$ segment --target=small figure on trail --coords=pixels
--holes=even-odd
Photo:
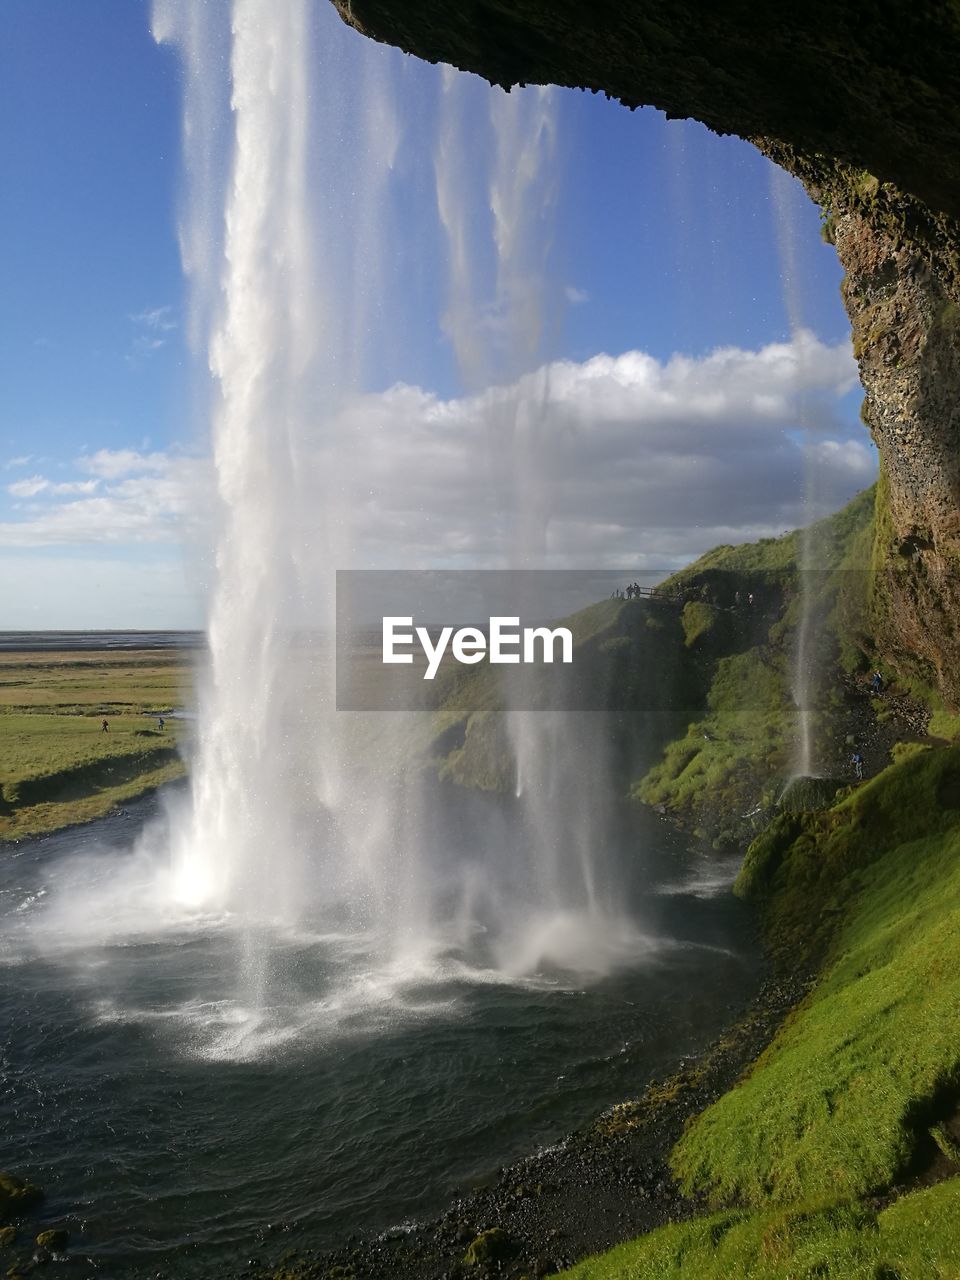
[[[749,593],[747,598],[749,607],[753,607],[755,603],[755,597],[753,592]]]
[[[634,595],[634,590],[632,584],[627,586],[625,594],[628,600],[633,599]]]
[[[856,779],[863,780],[863,757],[859,750],[853,753],[851,760],[854,767]]]
[[[158,719],[158,727],[159,731],[163,732],[165,725],[164,719],[161,715]]]
[[[738,589],[735,593],[734,601],[735,607],[739,607],[741,603],[741,594]]]
[[[879,671],[875,671],[872,678],[871,687],[874,694],[879,695],[883,689],[883,679],[882,675]]]
[[[107,719],[102,719],[102,732],[107,733],[109,728]]]

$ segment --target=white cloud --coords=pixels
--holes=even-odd
[[[4,464],[4,470],[12,470],[27,466],[33,460],[31,455],[20,455],[8,459]]]
[[[568,304],[575,306],[583,304],[589,301],[589,295],[587,291],[569,285],[564,287],[564,294]]]
[[[875,475],[875,452],[866,437],[839,416],[838,402],[857,382],[849,345],[825,346],[807,334],[754,351],[726,347],[699,358],[676,356],[664,363],[639,351],[551,365],[511,386],[452,401],[407,384],[355,399],[333,423],[307,423],[296,443],[296,482],[268,466],[274,435],[265,434],[263,471],[251,500],[269,502],[271,484],[279,486],[272,527],[281,528],[279,541],[310,572],[322,572],[329,527],[342,531],[334,567],[496,567],[521,549],[533,564],[560,567],[672,567],[716,544],[779,534],[841,505]],[[0,522],[0,544],[14,546],[171,544],[197,537],[216,508],[211,463],[173,453],[102,449],[77,460],[83,478],[54,484],[37,475],[38,489],[13,496],[38,497]]]
[[[137,368],[154,353],[167,345],[170,339],[169,335],[178,327],[174,318],[172,305],[164,305],[131,315],[129,319],[139,331],[132,341],[130,351],[126,357],[127,362],[132,368]]]
[[[49,487],[49,494],[58,496],[90,494],[96,490],[100,482],[96,479],[51,483]]]
[[[193,538],[210,505],[211,483],[208,461],[160,451],[144,455],[132,450],[102,450],[78,460],[80,470],[97,473],[94,478],[53,483],[40,476],[7,487],[13,496],[43,499],[28,505],[23,515],[0,522],[0,545],[10,547],[158,544],[176,545]]]
[[[876,452],[873,446],[858,440],[848,439],[843,441],[827,440],[818,442],[811,446],[811,453],[814,463],[821,468],[835,473],[849,475],[853,480],[860,479],[865,487],[874,481],[876,473]]]
[[[177,325],[173,317],[173,308],[169,304],[152,309],[148,309],[130,316],[132,322],[147,329],[159,332],[168,332],[176,329]]]
[[[85,455],[77,461],[81,470],[103,479],[112,480],[128,474],[149,472],[162,473],[169,470],[171,463],[171,456],[159,451],[147,454],[130,449],[111,450],[102,448],[91,455]]]
[[[32,497],[49,487],[49,480],[39,475],[33,476],[7,485],[7,492],[13,496],[27,498]]]
[[[663,363],[642,352],[597,356],[583,363],[561,362],[526,378],[518,387],[499,388],[470,399],[444,401],[415,387],[401,386],[354,403],[312,461],[319,474],[331,467],[340,477],[343,509],[352,511],[356,566],[503,565],[510,554],[529,552],[529,563],[556,566],[674,566],[716,544],[782,533],[842,504],[874,478],[875,457],[871,444],[845,438],[851,428],[839,417],[838,402],[856,383],[856,368],[847,343],[830,348],[805,335],[755,351],[725,348],[700,358],[677,356]],[[811,441],[805,451],[797,441],[803,430]],[[817,482],[804,491],[812,468]]]

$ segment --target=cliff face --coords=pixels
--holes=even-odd
[[[880,450],[883,478],[880,486],[875,553],[874,627],[878,648],[895,665],[939,689],[953,706],[960,704],[960,351],[960,311],[945,281],[909,244],[873,227],[860,213],[848,212],[838,218],[835,230],[837,248],[846,270],[844,298],[853,329],[854,347],[866,393],[863,415]]]
[[[705,0],[482,0],[453,4],[445,0],[332,0],[346,20],[363,33],[433,61],[445,61],[507,87],[517,83],[550,83],[605,91],[630,106],[655,105],[673,116],[695,117],[716,131],[779,140],[807,154],[837,158],[897,184],[937,210],[960,214],[960,154],[955,147],[960,125],[960,13],[954,4],[933,0],[873,0],[807,0],[801,4],[736,4]]]
[[[804,4],[732,5],[709,0],[552,0],[478,0],[457,6],[438,0],[332,0],[345,19],[366,34],[433,61],[445,61],[507,87],[517,83],[549,83],[605,91],[631,107],[648,104],[752,141],[801,180],[828,214],[827,225],[847,273],[844,294],[866,396],[864,417],[880,449],[884,474],[877,524],[875,622],[880,648],[894,663],[936,683],[953,706],[960,701],[960,527],[960,78],[960,7],[952,3],[899,0],[811,0]]]

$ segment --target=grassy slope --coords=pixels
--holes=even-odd
[[[800,534],[795,532],[776,539],[713,549],[671,581],[694,598],[683,609],[684,644],[691,653],[691,679],[703,689],[698,714],[683,734],[666,743],[659,761],[633,785],[633,794],[646,803],[658,805],[722,845],[743,837],[747,816],[759,806],[769,806],[788,771],[797,728],[789,683],[798,617]],[[873,490],[867,490],[840,512],[814,526],[809,535],[812,559],[825,570],[812,579],[822,634],[849,629],[849,619],[858,613],[872,536]],[[838,639],[822,662],[843,658],[852,666],[860,654],[852,645],[844,655]],[[753,592],[756,606],[729,607],[737,590],[743,602]],[[838,615],[847,618],[847,627],[837,627]]]
[[[942,1173],[960,1173],[955,1130],[960,1078],[960,840],[960,747],[916,749],[826,812],[785,817],[752,846],[738,884],[739,892],[767,904],[767,927],[775,940],[830,942],[820,981],[744,1079],[693,1122],[673,1153],[674,1169],[686,1189],[749,1208],[662,1230],[573,1269],[576,1280],[640,1277],[884,1277],[905,1280],[960,1276],[960,1180],[904,1196],[878,1215],[870,1197],[897,1184],[909,1167],[923,1167],[941,1152]]]
[[[733,1209],[662,1229],[576,1266],[568,1274],[578,1280],[684,1280],[832,1277],[836,1280],[957,1280],[960,1275],[960,974],[960,746],[902,747],[888,768],[823,812],[781,814],[751,846],[737,884],[738,893],[759,903],[772,949],[786,962],[820,964],[818,983],[742,1081],[692,1122],[671,1157],[684,1188]],[[860,512],[846,511],[827,603],[840,661],[852,668],[870,645],[864,575],[839,572],[869,553],[872,531]],[[781,539],[775,548],[734,550],[741,567],[780,556]],[[921,1190],[915,1176],[925,1170],[942,1181]],[[730,564],[728,548],[704,558],[709,565]],[[954,720],[943,714],[930,728],[952,730]],[[716,785],[704,769],[700,785]]]
[[[170,720],[162,734],[156,726],[156,715],[182,703],[190,680],[189,660],[177,653],[88,653],[0,654],[0,839],[14,839],[98,817],[124,801],[182,775],[184,767],[176,746],[182,725]],[[109,732],[101,732],[101,719],[109,720]]]
[[[751,831],[751,812],[772,803],[789,768],[796,728],[789,677],[797,619],[799,532],[752,544],[716,548],[670,580],[687,597],[682,613],[671,604],[605,600],[565,621],[574,629],[576,648],[590,666],[596,695],[590,705],[603,706],[623,723],[611,727],[622,763],[637,766],[623,781],[637,799],[661,807],[719,845],[735,843]],[[515,772],[501,710],[499,673],[484,666],[467,669],[445,669],[438,683],[436,708],[413,747],[443,777],[467,786],[504,790],[513,784]],[[861,613],[863,575],[845,572],[852,566],[869,567],[873,522],[873,490],[866,491],[839,513],[817,524],[809,535],[815,560],[830,570],[818,582],[824,618],[843,609],[851,616]],[[853,645],[848,661],[864,660]],[[750,592],[757,598],[755,609],[745,606]],[[735,591],[740,590],[741,606],[733,608]]]
[[[853,1280],[955,1280],[960,1273],[960,1180],[953,1180],[906,1196],[879,1214],[867,1206],[839,1204],[815,1208],[772,1209],[752,1214],[726,1213],[669,1226],[582,1263],[564,1274],[572,1280]]]
[[[574,662],[567,672],[564,689],[558,696],[560,704],[604,711],[610,718],[609,730],[614,753],[626,760],[647,749],[645,743],[672,737],[690,714],[689,695],[683,676],[684,663],[678,612],[671,604],[606,599],[562,621],[574,634]],[[423,753],[440,776],[462,785],[492,790],[513,788],[515,768],[502,708],[501,673],[485,664],[474,668],[445,668]],[[531,669],[527,678],[537,680],[537,672]]]
[[[960,1003],[960,812],[960,747],[920,751],[885,771],[825,814],[803,815],[795,838],[763,837],[741,876],[739,890],[773,902],[767,925],[780,937],[826,918],[836,919],[830,958],[813,993],[784,1028],[746,1080],[700,1118],[677,1148],[675,1166],[685,1184],[749,1203],[862,1196],[891,1185],[924,1144],[940,1098],[960,1083],[960,1044],[956,1036]],[[764,878],[762,865],[776,862]]]

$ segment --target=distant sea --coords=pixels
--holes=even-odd
[[[93,650],[138,650],[195,649],[204,647],[206,642],[204,633],[199,631],[154,631],[107,630],[103,631],[0,631],[0,651],[40,652],[47,651],[59,652]]]

